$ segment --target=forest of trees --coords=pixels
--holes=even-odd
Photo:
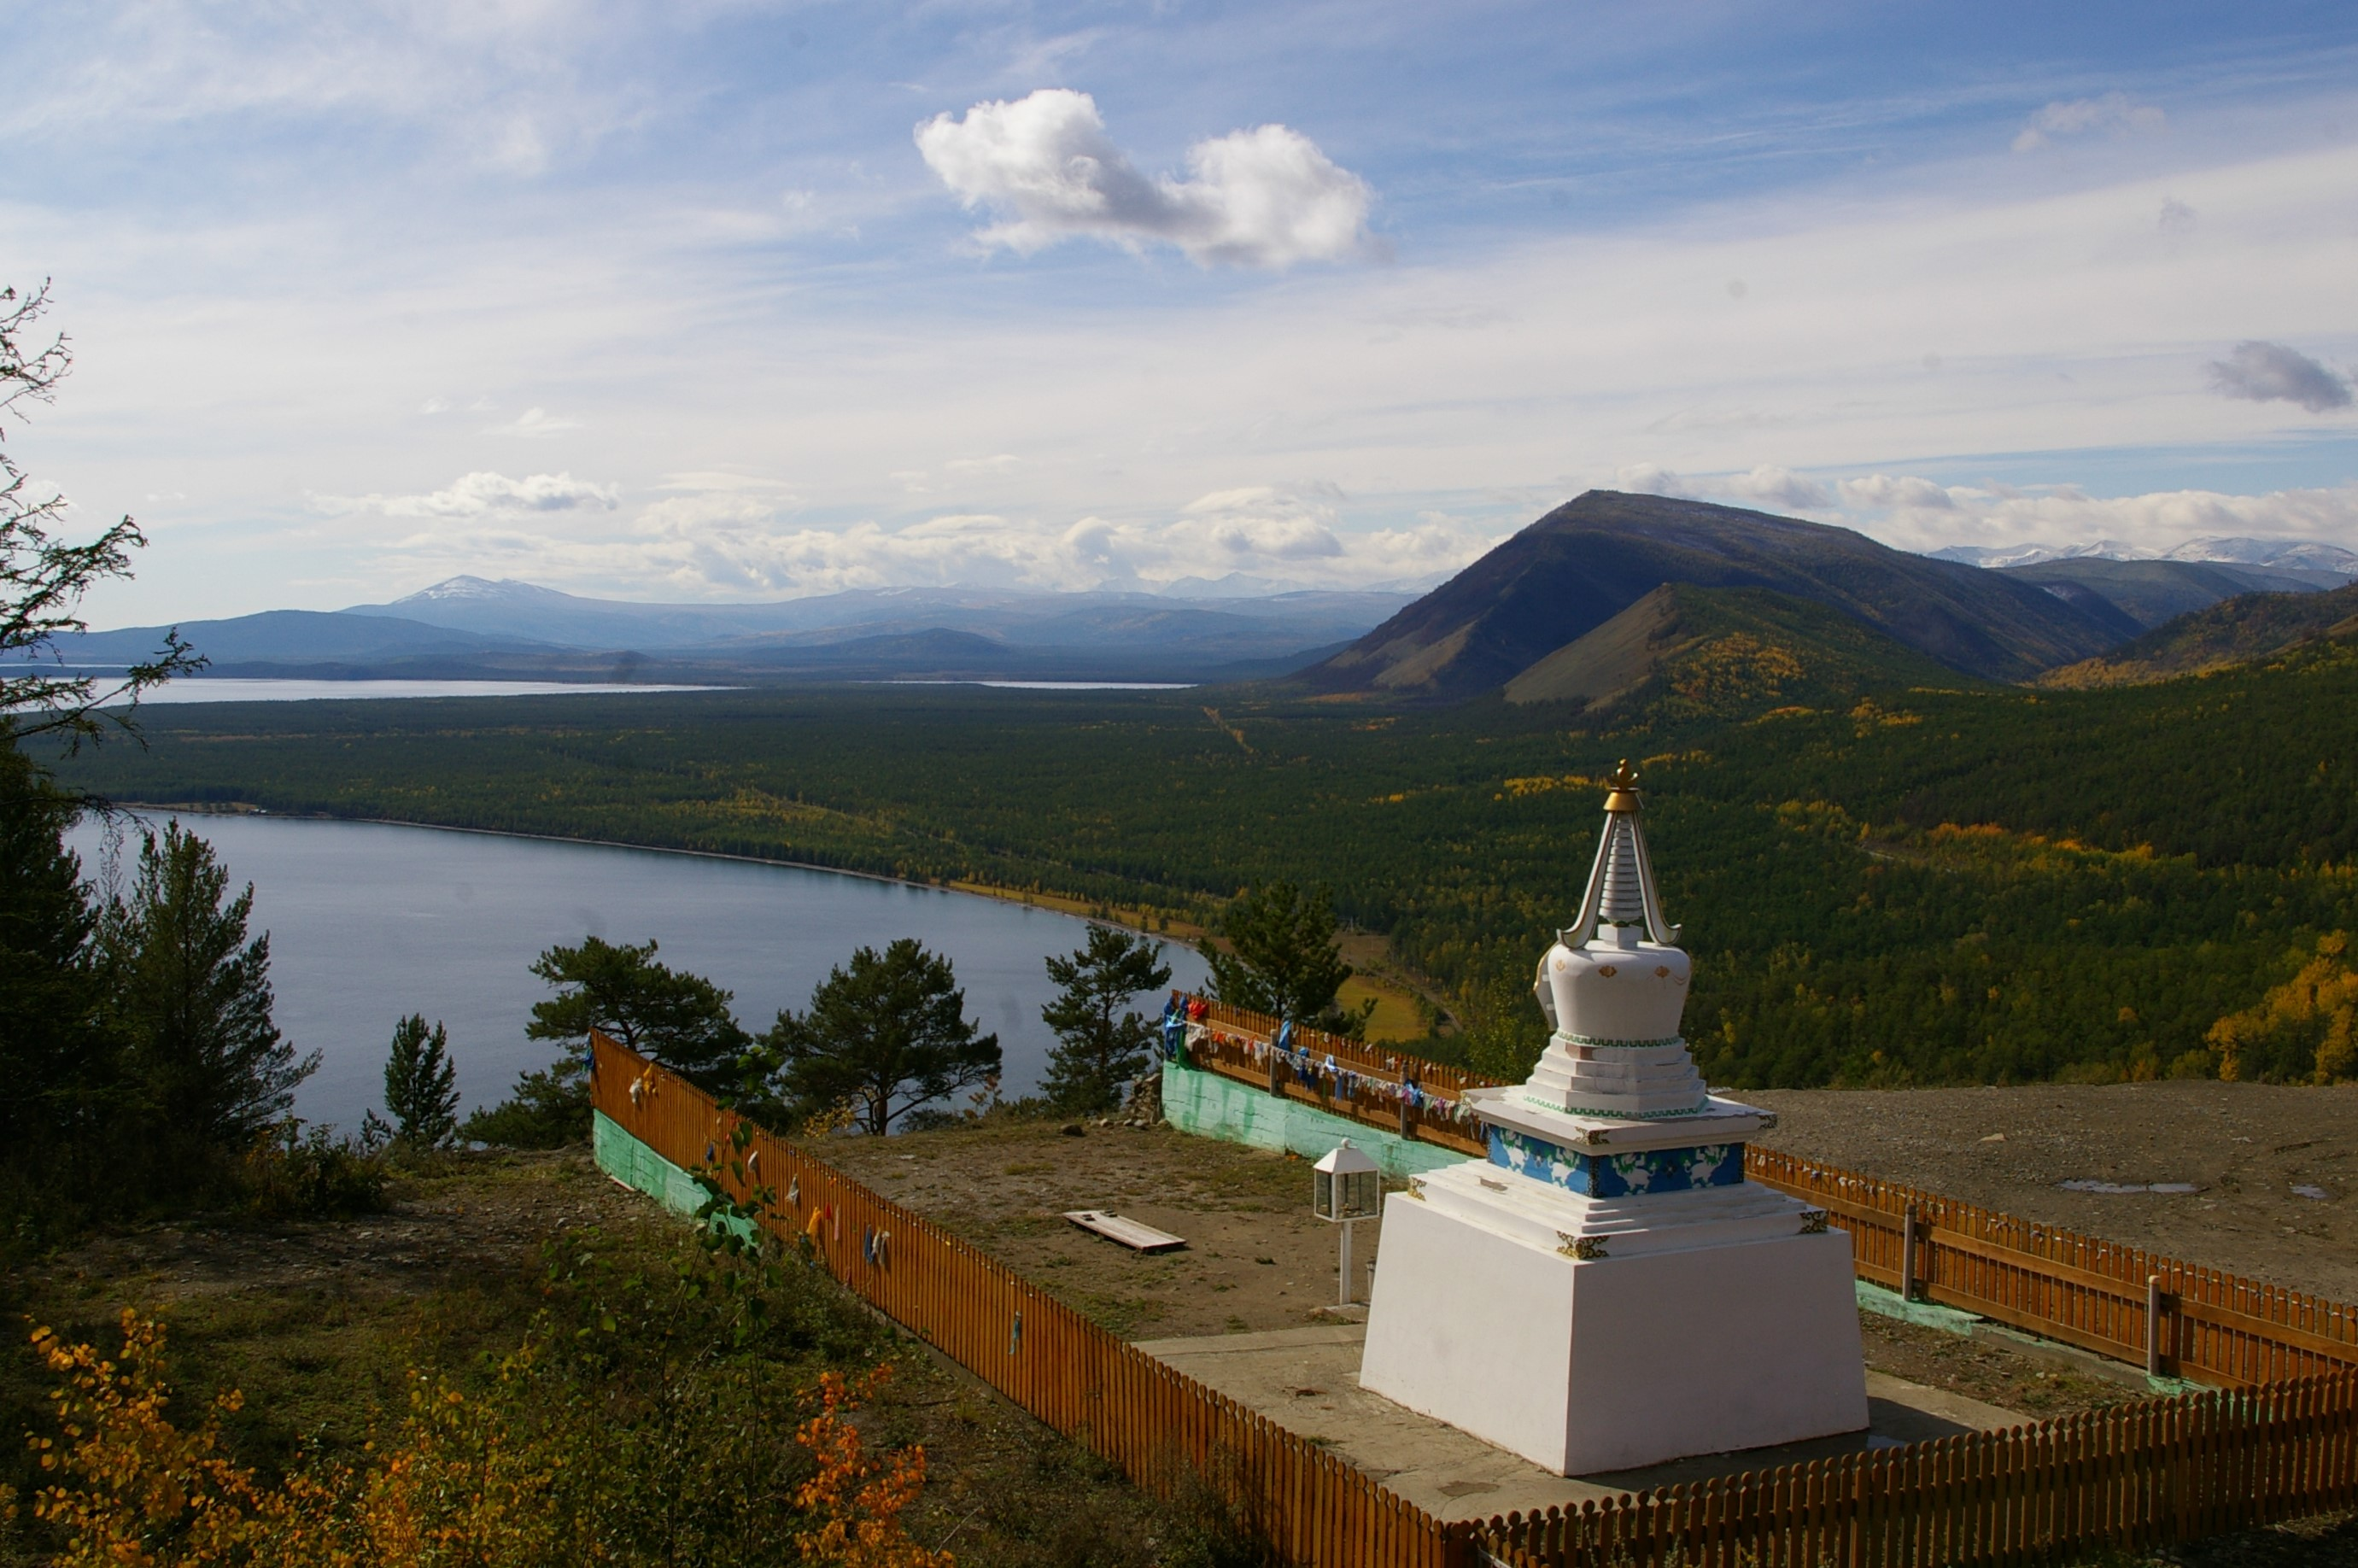
[[[2358,801],[2345,735],[2358,703],[2358,652],[2332,643],[2274,664],[2158,685],[2085,692],[1900,690],[1821,710],[1791,707],[1682,720],[1662,704],[1585,726],[1560,707],[1401,710],[1174,693],[1047,695],[935,688],[824,690],[173,710],[150,721],[151,748],[67,762],[68,777],[128,798],[396,818],[716,850],[941,881],[969,880],[1147,908],[1206,925],[1247,887],[1277,881],[1327,889],[1343,921],[1390,936],[1394,953],[1450,995],[1467,1032],[1428,1044],[1505,1071],[1539,1044],[1527,969],[1578,895],[1595,838],[1602,776],[1620,754],[1640,759],[1664,894],[1699,959],[1688,1032],[1713,1082],[1745,1087],[2107,1078],[2216,1072],[2226,1061],[2212,1032],[2319,959],[2319,941],[2358,924]],[[2315,1011],[2234,1051],[2244,1076],[2306,1080],[2331,1019]]]

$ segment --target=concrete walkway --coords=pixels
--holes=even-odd
[[[1705,1455],[1612,1475],[1570,1478],[1555,1476],[1502,1449],[1360,1389],[1357,1375],[1365,1333],[1363,1322],[1138,1343],[1141,1349],[1305,1437],[1322,1440],[1350,1462],[1439,1519],[1452,1519],[1533,1511],[1654,1487],[1858,1450],[2022,1424],[2030,1417],[1871,1371],[1866,1374],[1871,1425],[1866,1433],[1735,1454]]]

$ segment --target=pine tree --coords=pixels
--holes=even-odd
[[[616,946],[590,935],[578,947],[551,946],[532,965],[533,972],[560,989],[557,996],[534,1005],[527,1037],[578,1043],[586,1065],[589,1035],[593,1028],[671,1068],[709,1091],[729,1087],[751,1042],[731,1013],[732,993],[697,975],[674,970],[654,959],[658,943]]]
[[[1342,959],[1335,939],[1336,925],[1328,891],[1321,886],[1307,892],[1290,882],[1275,881],[1247,890],[1222,914],[1217,929],[1230,943],[1228,951],[1207,941],[1200,948],[1211,970],[1213,993],[1224,1002],[1339,1033],[1358,1036],[1373,1006],[1348,1011],[1336,1005],[1339,989],[1356,971]]]
[[[414,1014],[401,1020],[395,1026],[384,1071],[384,1098],[396,1141],[415,1150],[436,1149],[449,1143],[456,1133],[459,1099],[454,1066],[448,1054],[447,1031],[439,1021],[429,1031],[422,1015]]]
[[[1067,957],[1049,957],[1045,961],[1050,978],[1063,989],[1043,1011],[1043,1018],[1060,1041],[1052,1050],[1044,1091],[1059,1109],[1083,1113],[1105,1110],[1117,1104],[1122,1086],[1137,1076],[1148,1060],[1156,1024],[1129,1005],[1138,994],[1168,986],[1172,970],[1161,961],[1163,945],[1130,932],[1108,926],[1092,926],[1086,946]]]
[[[24,1175],[74,1178],[59,1165],[91,1146],[108,1101],[117,1054],[103,1026],[96,960],[96,914],[81,882],[80,862],[62,839],[77,808],[0,730],[0,1163]]]
[[[192,1155],[240,1152],[291,1108],[294,1090],[319,1065],[319,1053],[299,1059],[273,1022],[267,934],[247,939],[254,889],[229,897],[227,873],[208,844],[172,821],[162,837],[144,835],[135,882],[127,902],[116,902],[106,911],[102,939],[113,1019],[127,1044],[131,1085],[157,1152]]]
[[[867,1131],[882,1137],[897,1116],[918,1106],[996,1079],[1001,1066],[1001,1052],[996,1034],[981,1034],[964,1018],[964,1000],[947,959],[928,952],[912,937],[893,941],[882,954],[864,946],[817,988],[805,1014],[782,1010],[763,1044],[780,1064],[779,1081],[789,1101],[809,1112],[849,1103]]]

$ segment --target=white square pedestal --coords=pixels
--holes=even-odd
[[[1567,1476],[1608,1472],[1694,1454],[1763,1446],[1862,1430],[1868,1422],[1849,1240],[1793,1198],[1751,1184],[1609,1201],[1589,1200],[1472,1162],[1418,1178],[1417,1191],[1388,1197],[1361,1374],[1361,1386]]]

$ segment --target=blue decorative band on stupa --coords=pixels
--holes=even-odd
[[[1682,1036],[1644,1040],[1595,1037],[1562,1031],[1558,1031],[1553,1037],[1556,1042],[1576,1047],[1616,1049],[1654,1049],[1686,1046],[1687,1043]]]
[[[1592,1198],[1609,1198],[1738,1184],[1744,1180],[1744,1143],[1736,1142],[1600,1154],[1563,1147],[1525,1132],[1492,1124],[1488,1129],[1488,1159],[1494,1165]]]

